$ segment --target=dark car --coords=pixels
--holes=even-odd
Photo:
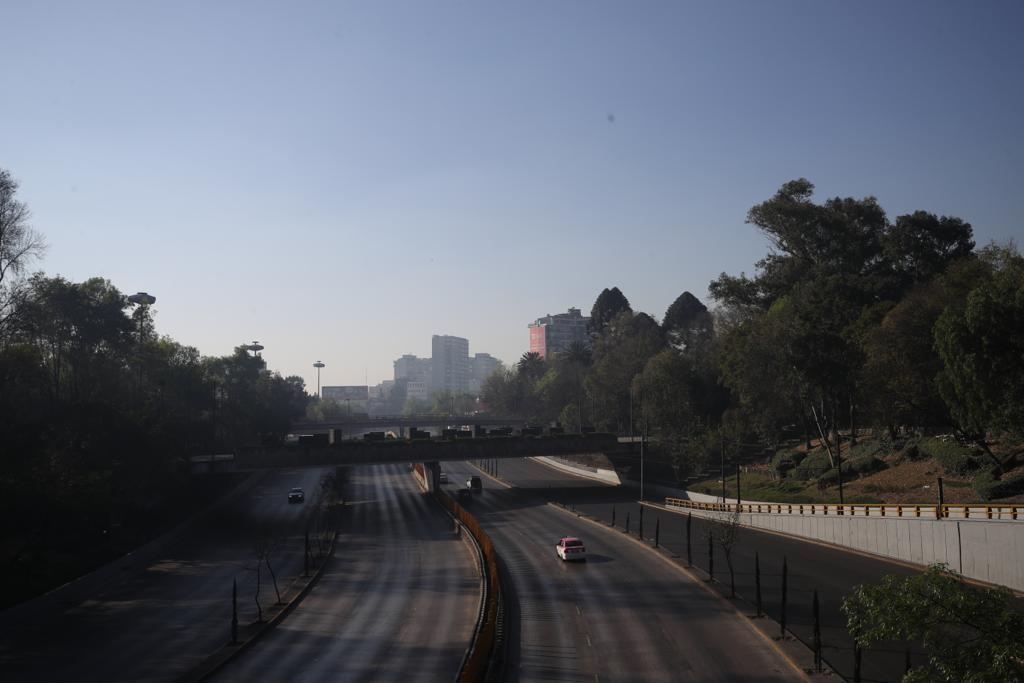
[[[304,490],[300,487],[295,487],[290,490],[288,496],[288,503],[300,503],[304,502]]]

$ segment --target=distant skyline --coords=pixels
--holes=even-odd
[[[12,172],[50,249],[34,268],[77,281],[101,275],[127,294],[143,290],[156,296],[156,329],[211,356],[259,339],[269,366],[283,375],[299,374],[315,392],[314,360],[323,360],[322,385],[374,384],[391,377],[393,360],[406,353],[429,357],[432,334],[454,335],[510,364],[529,348],[528,323],[575,306],[587,314],[601,289],[617,285],[635,307],[659,318],[684,289],[710,305],[706,285],[721,272],[752,272],[769,245],[744,219],[747,209],[795,177],[814,181],[818,197],[875,195],[890,217],[920,209],[971,221],[978,245],[1024,237],[1024,41],[1020,41],[1024,2],[900,2],[822,3],[813,1],[474,3],[427,3],[106,3],[11,3],[5,8],[0,53],[7,95],[0,109],[0,167]]]

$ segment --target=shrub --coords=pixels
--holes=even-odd
[[[948,473],[962,476],[977,469],[979,465],[979,460],[973,456],[971,450],[961,445],[951,441],[945,441],[935,438],[925,438],[920,440],[918,447],[926,456],[934,458]]]
[[[850,450],[848,456],[851,461],[866,457],[877,457],[887,455],[892,451],[889,443],[879,439],[864,441],[860,442]]]
[[[873,456],[863,456],[849,460],[844,460],[842,464],[842,470],[845,481],[888,468],[886,463]],[[838,483],[838,471],[834,468],[821,475],[818,479],[819,483],[823,485],[828,486]]]
[[[1024,474],[1002,480],[997,480],[987,471],[978,475],[972,482],[975,492],[985,501],[1004,498],[1024,493]]]
[[[792,476],[797,479],[808,480],[816,478],[831,469],[831,464],[829,460],[827,452],[821,450],[808,454],[792,471]]]

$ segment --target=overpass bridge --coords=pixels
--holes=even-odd
[[[332,444],[294,444],[278,447],[253,447],[241,449],[234,457],[234,468],[239,470],[290,467],[316,467],[367,464],[401,464],[517,458],[551,455],[572,455],[602,453],[618,450],[619,446],[616,436],[611,434],[494,436],[445,440],[439,439],[394,439],[379,441],[337,441]]]
[[[358,432],[395,430],[404,435],[409,428],[434,428],[441,429],[455,425],[473,425],[487,428],[500,427],[522,428],[527,425],[527,419],[511,417],[491,417],[479,415],[451,415],[447,416],[397,416],[357,417],[338,420],[317,422],[308,421],[292,423],[291,432],[295,434],[315,434],[336,431],[347,436]]]

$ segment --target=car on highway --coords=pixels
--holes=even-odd
[[[439,475],[439,479],[440,483],[445,484],[449,483],[449,479],[447,473],[442,471]]]
[[[473,493],[478,494],[482,494],[483,489],[482,484],[482,479],[478,476],[471,476],[466,482],[466,487]]]
[[[289,491],[288,496],[288,503],[300,503],[304,502],[305,497],[304,490],[300,487],[294,487]]]
[[[556,554],[564,561],[586,561],[586,551],[584,543],[579,538],[573,537],[563,537],[556,543]]]
[[[461,504],[464,504],[471,501],[472,495],[470,489],[466,488],[459,488],[456,492],[456,501]]]

